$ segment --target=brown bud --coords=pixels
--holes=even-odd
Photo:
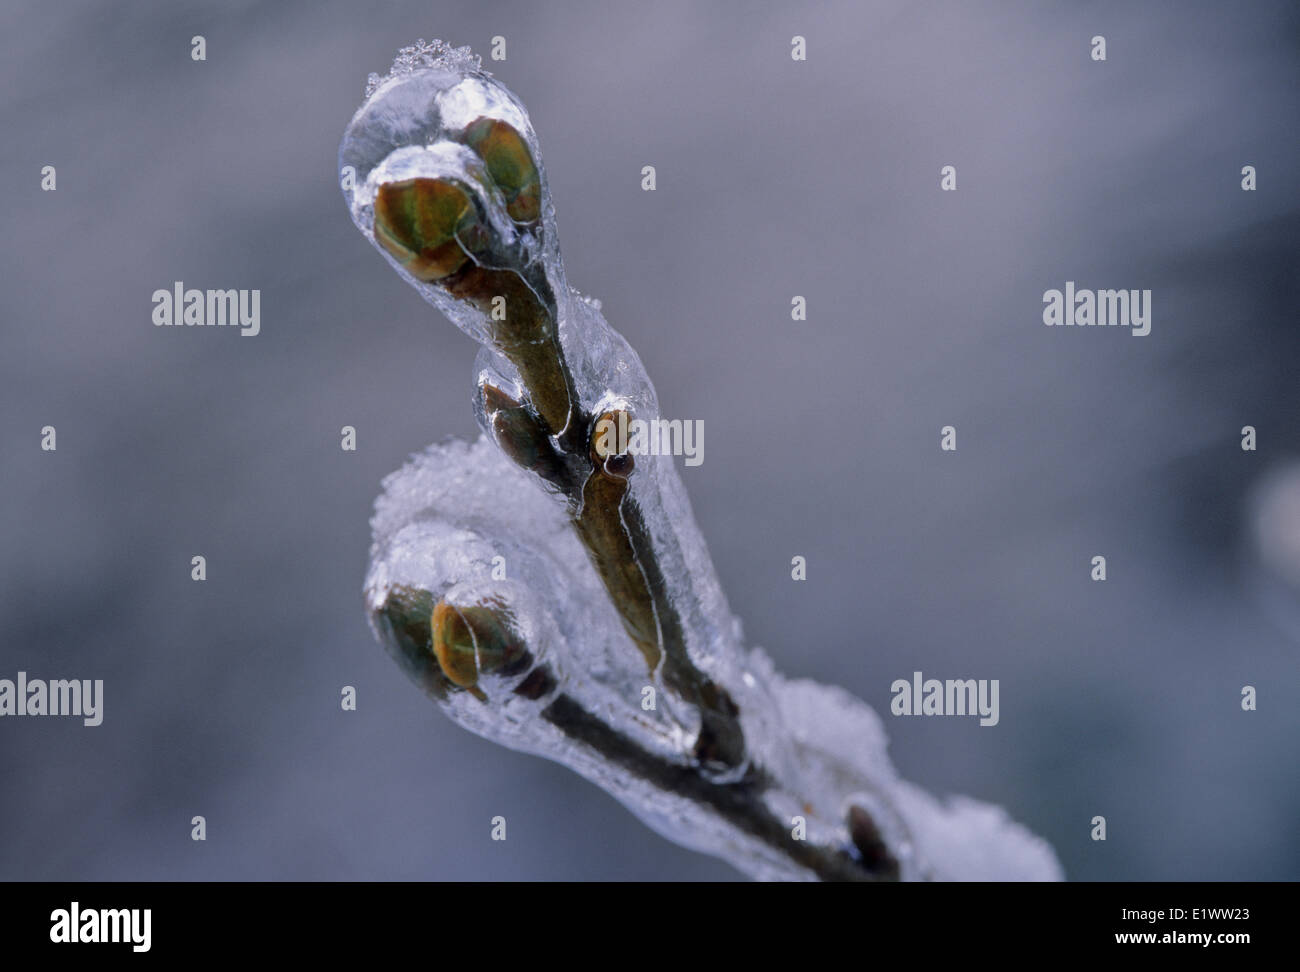
[[[508,612],[498,603],[459,607],[442,600],[434,608],[432,614],[432,649],[442,670],[451,682],[472,692],[481,699],[487,698],[477,686],[481,674],[515,674],[526,664],[528,653],[508,620]]]
[[[481,385],[482,405],[494,438],[504,453],[518,465],[557,485],[562,481],[563,463],[561,456],[551,441],[544,423],[532,408],[517,401],[497,387],[486,382]]]
[[[590,459],[597,469],[613,478],[626,479],[634,469],[634,458],[628,450],[627,428],[631,420],[631,414],[623,409],[604,413],[594,423],[590,444]]]

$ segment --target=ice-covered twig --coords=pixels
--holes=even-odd
[[[486,437],[473,447],[455,443],[433,448],[387,480],[377,507],[367,597],[375,631],[411,674],[461,725],[504,744],[557,759],[601,785],[656,829],[679,842],[726,858],[753,875],[772,878],[1055,877],[1060,873],[1050,849],[991,808],[965,803],[946,808],[895,778],[875,713],[837,689],[781,679],[762,652],[745,649],[739,624],[730,613],[670,456],[634,455],[607,431],[621,416],[658,417],[656,395],[635,352],[605,322],[598,304],[571,291],[565,279],[539,145],[524,107],[465,50],[422,42],[401,52],[387,78],[373,78],[339,150],[346,195],[355,224],[424,297],[481,344],[476,413]],[[962,854],[982,862],[977,870],[962,867]]]

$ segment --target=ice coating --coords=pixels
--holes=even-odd
[[[507,122],[524,137],[539,173],[541,218],[535,226],[521,226],[506,217],[499,198],[484,207],[485,215],[502,240],[502,250],[480,258],[489,265],[521,264],[535,286],[547,285],[555,297],[559,339],[577,380],[581,404],[590,410],[602,397],[620,398],[637,405],[645,419],[658,411],[653,392],[635,352],[604,321],[598,304],[568,288],[558,243],[558,235],[540,145],[524,106],[465,49],[421,41],[401,53],[387,77],[372,76],[366,99],[347,127],[339,151],[339,165],[344,197],[355,225],[423,297],[476,341],[487,341],[480,315],[464,302],[453,299],[438,285],[413,278],[375,239],[374,204],[379,184],[417,177],[457,177],[480,190],[482,162],[457,141],[468,125],[482,117]],[[509,372],[509,364],[498,361],[498,370]]]
[[[647,677],[561,508],[484,436],[472,445],[457,441],[429,447],[385,480],[371,523],[374,537],[365,591],[372,622],[382,637],[381,613],[391,590],[413,585],[440,595],[461,585],[525,595],[513,602],[531,645],[556,673],[557,687],[659,758],[683,765],[691,727],[677,725],[671,711],[644,712],[640,704]],[[1062,873],[1050,846],[1010,820],[1000,808],[964,798],[942,802],[899,778],[888,757],[882,722],[870,708],[839,688],[780,677],[763,651],[730,644],[712,659],[712,667],[737,698],[753,757],[779,782],[762,797],[774,816],[785,822],[798,814],[808,819],[807,841],[832,845],[845,842],[844,811],[852,803],[870,811],[899,862],[903,879],[974,880],[1059,880]],[[462,692],[439,701],[449,716],[467,729],[503,745],[559,761],[608,791],[653,829],[680,844],[721,857],[752,877],[768,880],[808,880],[812,875],[691,799],[661,788],[609,762],[538,715],[554,694],[539,703],[486,704]],[[509,580],[491,580],[495,556],[505,557]]]
[[[379,184],[415,177],[460,177],[482,189],[481,161],[456,139],[471,123],[483,117],[507,122],[525,138],[540,173],[542,221],[535,231],[512,224],[499,200],[483,209],[510,252],[494,254],[503,264],[511,257],[545,275],[555,295],[567,294],[554,228],[554,220],[539,147],[526,112],[511,92],[492,78],[466,48],[451,48],[438,41],[428,44],[422,41],[400,53],[390,73],[382,78],[372,75],[362,104],[348,126],[340,146],[339,165],[344,195],[355,224],[402,276],[436,308],[479,342],[487,339],[477,315],[435,285],[415,278],[375,241],[374,204]]]
[[[455,440],[429,448],[386,479],[371,522],[374,537],[366,586],[367,606],[373,620],[382,610],[390,591],[403,586],[429,591],[435,599],[465,587],[508,596],[531,651],[556,672],[556,690],[573,694],[602,709],[624,707],[624,685],[633,668],[622,660],[623,639],[591,638],[591,632],[622,632],[617,616],[560,508],[484,436],[472,445]],[[489,707],[468,694],[454,693],[442,702],[452,718],[476,732],[517,749],[553,756],[554,733],[535,738],[517,724],[523,717],[500,719],[499,702]],[[681,752],[682,740],[678,726],[641,716],[639,708],[629,713],[647,733],[645,744],[667,756]],[[493,580],[495,557],[503,558],[508,580]],[[501,701],[522,711],[531,707],[506,694]]]
[[[1055,879],[1061,874],[1051,849],[987,805],[964,801],[946,806],[898,779],[886,755],[884,733],[874,712],[839,689],[782,679],[761,650],[745,648],[740,624],[731,614],[671,456],[637,456],[618,515],[639,514],[664,591],[653,615],[662,641],[679,628],[689,669],[724,689],[743,730],[744,761],[702,772],[693,749],[703,734],[701,709],[671,690],[663,660],[650,671],[574,526],[584,509],[583,483],[526,472],[487,435],[472,446],[454,442],[432,447],[386,479],[372,522],[373,542],[366,591],[372,626],[389,651],[457,723],[500,744],[560,761],[607,790],[653,828],[681,844],[717,855],[759,879],[797,879],[855,868],[848,816],[851,807],[867,814],[902,878]],[[519,367],[532,367],[531,345],[503,345],[478,296],[417,275],[376,238],[376,200],[395,185],[443,183],[473,202],[454,231],[456,274],[523,282],[539,328],[535,344],[558,343],[568,384],[550,442],[568,450],[565,469],[572,474],[581,433],[596,415],[622,409],[646,420],[658,416],[658,398],[637,354],[604,319],[599,303],[567,286],[540,147],[524,106],[465,49],[421,42],[401,53],[389,76],[373,78],[339,148],[344,194],[354,223],[402,276],[442,313],[484,346],[477,364],[476,416],[487,433],[494,427],[488,391],[527,403],[531,391]],[[431,606],[442,601],[469,612],[488,606],[503,620],[504,639],[525,646],[521,662],[492,669],[468,687],[448,681],[446,667],[430,662],[439,635],[429,624]],[[474,143],[474,133],[502,122],[521,136],[537,172],[538,214],[520,216]],[[482,664],[492,647],[462,633],[458,650]],[[807,838],[796,846],[787,839],[794,816],[806,819]],[[655,689],[656,707],[642,707],[646,686]]]

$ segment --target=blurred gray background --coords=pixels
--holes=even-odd
[[[379,479],[431,440],[476,434],[469,405],[475,346],[419,299],[352,227],[337,187],[336,146],[366,80],[419,36],[487,49],[504,34],[509,60],[487,65],[528,104],[542,144],[571,284],[596,296],[645,361],[667,416],[705,419],[705,463],[682,472],[733,608],[785,673],[839,683],[887,713],[891,680],[911,674],[1001,679],[1001,721],[886,718],[899,771],[931,789],[993,800],[1052,842],[1072,879],[1294,879],[1300,876],[1299,456],[1300,12],[1293,3],[839,4],[472,2],[157,3],[6,4],[0,14],[0,155],[5,183],[0,374],[0,676],[104,678],[105,724],[92,730],[71,719],[0,719],[0,877],[8,879],[736,879],[728,865],[670,845],[568,770],[488,744],[452,725],[397,671],[367,630],[360,591]],[[1154,290],[1152,334],[1043,327],[1041,294],[1065,284]],[[150,294],[179,280],[198,288],[261,288],[262,334],[152,326]],[[938,191],[943,164],[958,166],[958,192]],[[958,427],[958,453],[939,451],[939,428]],[[342,685],[358,687],[359,711],[340,712]],[[1089,559],[1107,555],[1110,579],[1092,583]],[[57,165],[58,191],[39,191],[42,165]],[[494,814],[509,819],[507,843],[488,840]],[[658,191],[640,191],[641,165],[658,167]],[[1259,451],[1241,452],[1239,429],[1257,426]],[[808,557],[808,582],[790,581],[792,555]],[[342,425],[358,428],[358,452],[339,450]],[[1258,167],[1259,191],[1240,190],[1242,165]],[[208,842],[190,841],[192,815],[207,816]],[[1259,711],[1240,711],[1244,684],[1259,688]],[[793,295],[807,296],[809,321],[789,320]],[[808,37],[808,62],[790,60],[793,34]],[[45,424],[58,427],[58,452],[38,449]],[[1088,839],[1093,815],[1107,816],[1109,840]],[[190,581],[193,555],[208,557],[207,583]],[[1092,35],[1107,37],[1107,62],[1089,60]],[[190,60],[192,35],[207,37],[207,62]]]

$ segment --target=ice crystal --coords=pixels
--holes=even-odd
[[[410,74],[423,69],[448,69],[466,72],[474,71],[481,72],[481,59],[467,46],[453,47],[439,39],[427,42],[421,37],[413,45],[400,49],[387,75],[382,77],[376,73],[369,74],[364,94],[366,98],[370,98],[381,84],[392,78]]]

